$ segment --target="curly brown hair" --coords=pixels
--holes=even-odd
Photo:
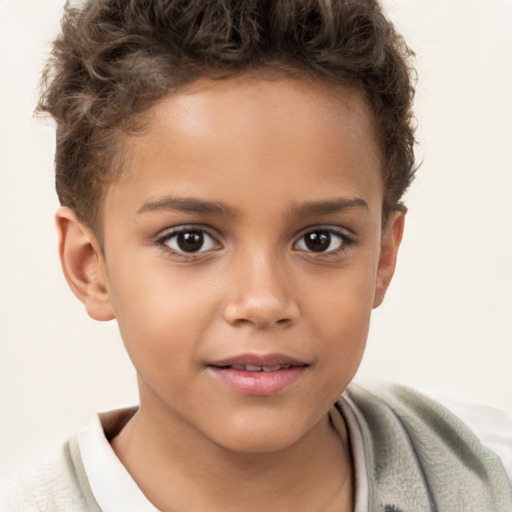
[[[42,90],[37,112],[50,114],[57,121],[56,168],[56,188],[61,204],[72,208],[80,219],[99,233],[101,229],[101,204],[107,187],[122,170],[122,134],[135,129],[134,121],[159,99],[202,76],[223,79],[246,71],[269,70],[286,73],[301,73],[338,84],[356,86],[364,91],[374,116],[383,152],[385,191],[383,210],[385,216],[401,206],[400,199],[414,176],[414,121],[412,110],[414,91],[414,70],[411,64],[412,52],[384,15],[376,0],[88,0],[78,7],[67,1],[61,24],[62,32],[54,42],[52,53],[43,73]]]

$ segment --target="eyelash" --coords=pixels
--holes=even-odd
[[[208,229],[201,226],[189,225],[171,229],[157,239],[155,243],[168,253],[171,252],[173,256],[177,256],[187,260],[196,260],[203,257],[212,252],[219,249],[220,245],[216,237],[211,234]],[[331,227],[315,226],[303,231],[299,238],[294,242],[293,246],[294,250],[321,258],[325,258],[334,257],[349,250],[356,242],[352,237],[347,234],[345,230]],[[332,237],[338,238],[339,246],[328,251],[318,251],[296,248],[305,237],[314,233],[320,233],[329,235],[329,247],[332,243]],[[188,252],[179,247],[175,248],[170,246],[169,242],[177,239],[180,234],[186,235],[193,233],[202,236],[201,246],[198,250]],[[209,239],[214,246],[204,249],[204,239]]]
[[[158,245],[168,253],[170,251],[174,256],[178,256],[188,260],[195,260],[204,257],[204,253],[208,253],[212,250],[217,250],[214,248],[208,248],[204,251],[203,247],[205,238],[210,239],[210,242],[216,246],[220,246],[220,244],[216,238],[210,234],[208,230],[203,227],[194,225],[187,226],[181,226],[168,231],[156,240],[157,245]],[[169,242],[176,240],[180,234],[186,235],[191,233],[200,234],[203,238],[203,242],[199,250],[187,252],[181,248],[174,248],[170,246]]]
[[[306,235],[316,233],[328,234],[330,238],[330,245],[332,242],[332,237],[338,238],[339,246],[336,248],[329,251],[321,251],[317,252],[312,250],[305,250],[304,252],[315,257],[326,258],[335,257],[349,250],[356,242],[353,237],[348,235],[346,231],[340,228],[327,227],[321,226],[315,226],[303,231],[300,237],[294,244],[294,248],[303,240]]]

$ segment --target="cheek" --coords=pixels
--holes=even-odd
[[[369,327],[375,289],[376,264],[369,261],[352,268],[350,272],[341,272],[316,289],[316,300],[310,301],[307,316],[315,322],[311,327],[311,332],[315,333],[316,352],[324,354],[325,372],[333,379],[339,379],[342,389],[346,386],[355,373],[360,363],[366,343]]]
[[[318,328],[332,336],[338,334],[350,338],[354,336],[358,338],[359,328],[363,334],[369,322],[375,292],[376,274],[377,263],[374,258],[360,258],[344,268],[339,269],[332,273],[327,274],[320,280],[317,275],[312,275],[303,290],[303,294],[306,303],[310,309],[309,316],[318,320],[319,324]]]
[[[319,379],[317,388],[320,394],[329,397],[332,402],[344,391],[355,375],[360,365],[365,350],[368,333],[370,317],[371,312],[366,307],[363,312],[357,308],[346,307],[342,313],[335,311],[325,319],[325,323],[318,328],[317,349],[314,351],[322,356],[319,370],[324,379]]]
[[[347,294],[341,299],[330,301],[325,310],[321,322],[315,329],[319,334],[318,341],[319,345],[325,345],[317,347],[319,351],[329,352],[325,361],[327,365],[346,370],[352,368],[357,369],[365,347],[368,334],[371,312],[371,303],[369,298],[362,303],[357,301],[358,298]]]
[[[117,267],[111,278],[111,296],[114,309],[125,346],[138,371],[150,367],[156,369],[168,372],[170,365],[193,353],[203,337],[214,311],[215,298],[211,289],[200,285],[199,280],[171,272],[167,264],[153,264],[153,266],[143,266],[128,273],[121,267]],[[124,275],[132,275],[130,280],[116,278]]]

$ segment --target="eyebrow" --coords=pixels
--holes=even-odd
[[[208,215],[215,215],[227,217],[233,217],[237,213],[234,209],[220,202],[202,200],[195,198],[167,196],[145,202],[138,210],[136,214],[141,214],[162,211],[171,210]],[[332,200],[308,202],[292,209],[292,215],[297,216],[308,216],[334,214],[350,208],[362,208],[368,210],[368,204],[363,198],[338,198]]]
[[[235,212],[233,209],[221,203],[212,201],[206,201],[194,198],[183,197],[163,196],[163,197],[145,202],[138,210],[137,214],[170,210],[175,210],[190,213],[206,214],[222,216],[234,216]]]
[[[363,198],[338,198],[332,200],[308,202],[299,206],[292,211],[293,215],[304,216],[325,215],[339,213],[350,208],[361,208],[369,211],[368,203]]]

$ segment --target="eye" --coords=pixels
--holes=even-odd
[[[165,245],[177,253],[185,253],[189,254],[200,253],[215,249],[219,246],[218,242],[210,235],[205,230],[197,228],[183,227],[168,232],[157,241],[160,244]]]
[[[295,245],[295,248],[302,251],[317,253],[335,253],[343,249],[345,245],[349,245],[353,242],[347,235],[340,231],[332,229],[322,228],[311,230],[302,235],[301,237]]]

